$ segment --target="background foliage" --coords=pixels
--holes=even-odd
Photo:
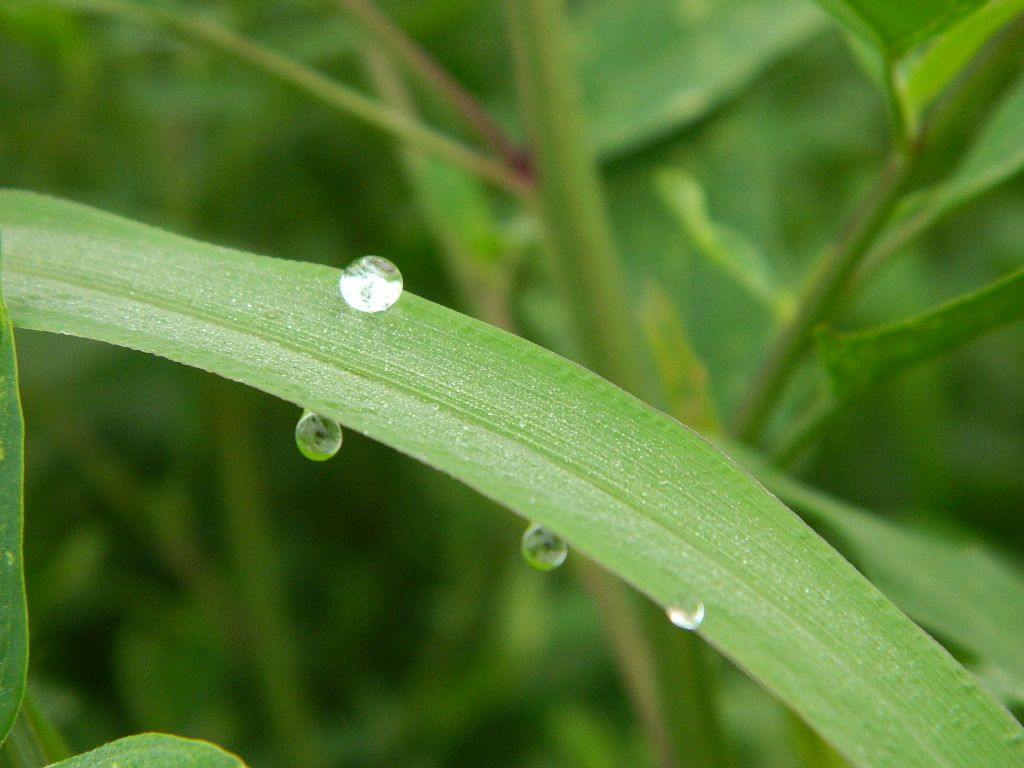
[[[129,732],[158,730],[211,739],[261,767],[308,754],[328,765],[654,765],[610,657],[598,613],[570,571],[541,576],[523,567],[518,554],[519,521],[437,473],[351,433],[338,459],[322,467],[304,461],[292,444],[295,408],[197,372],[95,344],[19,331],[23,402],[27,424],[26,563],[33,652],[30,685],[77,753]],[[0,6],[0,72],[17,73],[0,81],[0,177],[5,185],[50,192],[219,244],[339,267],[363,253],[383,253],[401,265],[408,287],[437,302],[480,313],[459,287],[436,236],[438,218],[453,226],[513,289],[509,314],[526,333],[565,353],[573,350],[537,249],[536,226],[507,201],[432,163],[413,175],[391,140],[229,59],[149,26],[18,4]],[[889,119],[875,58],[808,3],[795,0],[666,3],[593,0],[572,6],[587,115],[632,296],[653,316],[662,298],[678,312],[705,367],[718,412],[733,413],[778,317],[785,312],[807,268],[846,220],[884,160]],[[1013,563],[1022,549],[1022,328],[1012,325],[963,350],[878,385],[835,417],[799,470],[804,480],[899,524],[909,520],[947,542],[965,536]],[[896,321],[986,285],[1020,266],[1022,187],[1013,179],[932,229],[871,283],[838,326],[850,330]],[[520,135],[502,5],[482,0],[383,2],[382,7]],[[380,86],[354,23],[327,4],[281,1],[195,3],[193,8],[368,92]],[[739,672],[718,660],[720,711],[734,760],[741,765],[821,764],[814,738]],[[953,145],[934,164],[951,166],[968,153],[954,184],[908,201],[904,215],[948,206],[987,179],[1011,176],[1023,143],[1013,132],[1023,99],[1012,89],[979,151]],[[914,36],[878,26],[870,12],[856,28],[889,51],[904,51]],[[805,407],[821,375],[808,367],[770,437]],[[987,662],[965,638],[939,635],[962,660],[984,671]],[[986,678],[1020,715],[1020,676]],[[418,106],[432,121],[453,125],[445,108],[422,96]],[[827,519],[817,521],[841,543],[857,535]],[[752,290],[733,277],[760,274]]]

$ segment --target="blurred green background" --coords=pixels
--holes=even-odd
[[[168,362],[83,341],[18,332],[27,438],[26,561],[32,648],[30,683],[76,752],[133,731],[158,730],[212,739],[259,766],[301,764],[293,756],[311,748],[327,766],[654,766],[627,700],[596,610],[571,569],[540,575],[523,566],[518,549],[523,522],[440,475],[350,432],[338,457],[320,466],[303,459],[292,443],[298,408]],[[703,194],[709,217],[769,263],[781,284],[794,287],[875,175],[888,143],[885,104],[846,40],[807,0],[580,0],[572,4],[582,82],[618,240],[638,305],[656,292],[677,307],[710,374],[718,410],[728,416],[772,328],[773,312],[716,269],[665,201],[657,180],[667,170],[683,172]],[[5,2],[0,7],[0,184],[66,197],[207,241],[282,257],[342,266],[365,252],[385,255],[401,266],[409,291],[472,312],[448,269],[432,211],[390,139],[237,62],[148,25]],[[869,508],[941,529],[968,530],[1010,554],[1024,547],[1023,328],[1013,327],[883,386],[842,416],[801,470],[813,483]],[[885,271],[843,321],[850,328],[894,319],[981,285],[1022,264],[1024,185],[1013,181],[949,219]],[[521,136],[502,6],[497,0],[393,0],[380,6],[487,104],[513,135]],[[434,197],[510,283],[511,313],[521,331],[565,352],[563,324],[537,255],[536,226],[503,195],[472,186],[463,195],[457,179]],[[365,34],[330,2],[220,0],[182,5],[370,93]],[[722,661],[719,705],[738,766],[793,766],[803,735],[789,715]],[[419,109],[433,123],[458,134],[458,123],[427,95],[415,90]]]

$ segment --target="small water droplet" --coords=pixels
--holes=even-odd
[[[314,461],[324,461],[334,456],[340,449],[343,439],[342,429],[337,422],[310,411],[306,409],[295,427],[295,438],[298,449],[306,457]]]
[[[699,628],[703,621],[705,616],[705,607],[702,601],[696,600],[685,601],[673,606],[669,606],[666,610],[666,614],[673,625],[680,628],[688,630],[695,630]]]
[[[14,553],[10,550],[3,550],[2,556],[5,563],[9,566],[13,565],[15,562],[15,557]]]
[[[400,270],[390,261],[381,257],[369,255],[353,261],[343,272],[339,282],[340,292],[345,302],[351,307],[361,312],[374,313],[383,311],[391,307],[400,298],[403,288],[403,282]]]
[[[568,546],[565,541],[552,531],[540,524],[532,524],[523,534],[521,545],[521,551],[524,558],[531,567],[541,571],[550,571],[562,565],[568,556]]]

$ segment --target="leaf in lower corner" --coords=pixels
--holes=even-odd
[[[0,628],[0,742],[12,727],[24,694],[28,657],[27,617],[22,566],[23,456],[23,424],[18,390],[17,367],[12,328],[6,307],[0,296]]]
[[[210,743],[161,734],[144,734],[124,738],[110,743],[94,750],[54,764],[52,768],[110,768],[115,765],[119,768],[245,768],[244,763],[235,756]]]

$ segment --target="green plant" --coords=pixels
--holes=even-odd
[[[845,760],[863,766],[1024,766],[1024,730],[1007,708],[1024,701],[1024,658],[1020,653],[1024,575],[986,547],[846,506],[785,473],[887,378],[1021,317],[1017,274],[900,323],[847,335],[831,328],[875,301],[892,318],[907,314],[899,300],[872,294],[873,276],[948,215],[1024,167],[1021,2],[821,2],[856,35],[847,41],[888,107],[891,131],[876,182],[864,185],[857,168],[819,170],[840,210],[776,243],[815,254],[828,227],[839,232],[814,260],[801,289],[755,237],[754,216],[717,220],[718,201],[701,186],[711,169],[731,167],[698,124],[745,90],[775,57],[818,39],[825,19],[800,1],[731,0],[705,8],[648,0],[627,11],[612,0],[582,4],[572,18],[557,0],[510,0],[504,10],[516,79],[523,140],[514,138],[409,36],[364,0],[337,3],[370,37],[348,41],[376,96],[371,98],[198,12],[117,0],[19,2],[0,17],[20,39],[39,43],[78,17],[53,8],[93,11],[143,25],[159,48],[166,29],[204,47],[215,61],[225,54],[403,142],[399,164],[459,300],[478,320],[407,293],[393,308],[372,316],[345,309],[337,294],[337,269],[207,245],[57,198],[21,191],[0,191],[0,242],[5,300],[17,327],[75,335],[148,352],[237,381],[332,419],[444,472],[529,520],[542,523],[662,609],[699,602],[707,615],[697,633],[797,715],[801,758],[810,766]],[[193,548],[197,526],[133,495],[161,555],[251,649],[277,761],[305,765],[361,760],[325,744],[302,683],[300,634],[288,625],[281,556],[262,495],[247,410],[214,383],[207,394],[225,497],[226,558],[238,583],[234,592]],[[651,760],[661,765],[732,765],[738,759],[715,699],[717,661],[603,572],[581,564],[577,573],[599,607]],[[67,754],[37,707],[21,707],[28,653],[21,563],[21,420],[10,321],[5,316],[3,445],[5,641],[1,709],[10,731],[5,758],[14,765],[39,765]],[[149,735],[116,742],[66,764],[229,765],[236,759],[202,743]],[[619,746],[600,747],[601,730],[574,714],[558,722],[575,760],[612,765]],[[719,199],[765,202],[750,144]],[[119,498],[134,483],[86,439],[73,449]],[[747,94],[751,110],[729,129],[752,132],[779,119],[786,137],[790,115],[758,109],[757,94]],[[446,699],[427,683],[421,706],[446,701],[454,724],[471,717],[479,680],[460,699]],[[443,112],[481,140],[481,150],[425,126],[422,115]],[[801,221],[816,195],[808,188],[782,213]],[[418,78],[428,98],[410,92],[399,63]],[[594,372],[509,332],[534,336]],[[903,279],[916,291],[928,305],[929,280]],[[763,486],[819,526],[836,549]],[[779,162],[808,150],[793,138]],[[572,34],[584,48],[578,82]],[[394,760],[384,749],[365,762]],[[238,594],[241,619],[226,604]],[[900,406],[912,414],[916,390]],[[817,339],[823,366],[809,353]]]

